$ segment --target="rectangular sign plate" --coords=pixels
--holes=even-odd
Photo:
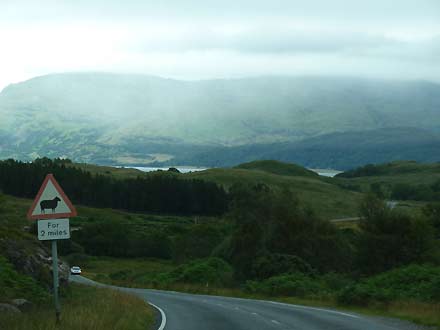
[[[70,238],[70,234],[69,219],[54,219],[50,220],[38,220],[38,240],[53,240],[68,239]]]

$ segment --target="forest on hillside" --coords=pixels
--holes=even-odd
[[[35,197],[45,176],[49,173],[53,174],[72,201],[79,204],[98,207],[120,209],[129,211],[176,214],[184,215],[191,214],[217,215],[226,212],[228,205],[228,196],[224,189],[216,184],[199,180],[182,180],[169,172],[153,176],[122,179],[115,179],[110,176],[97,174],[93,175],[89,172],[73,167],[66,166],[71,160],[41,158],[29,163],[12,160],[0,161],[0,190],[7,194],[19,197],[31,198]]]

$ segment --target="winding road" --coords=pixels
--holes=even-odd
[[[86,284],[114,288],[138,295],[158,309],[161,313],[161,321],[158,326],[158,330],[288,330],[402,330],[403,328],[394,324],[379,319],[362,316],[352,313],[346,313],[329,309],[317,308],[268,301],[201,295],[146,289],[122,288],[101,284],[80,276],[72,276],[71,281]]]

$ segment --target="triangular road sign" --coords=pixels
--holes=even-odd
[[[73,217],[77,215],[76,210],[57,182],[52,174],[48,174],[45,179],[27,215],[28,219],[32,220],[41,219],[53,219]]]

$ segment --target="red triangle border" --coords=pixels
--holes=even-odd
[[[34,201],[27,214],[27,218],[30,220],[36,220],[65,218],[77,216],[77,212],[75,208],[58,183],[54,178],[53,174],[47,174],[40,188],[36,197],[35,197]],[[55,188],[61,196],[61,197],[71,211],[70,213],[43,214],[41,215],[31,215],[37,206],[37,204],[49,181],[50,180],[52,182]]]

